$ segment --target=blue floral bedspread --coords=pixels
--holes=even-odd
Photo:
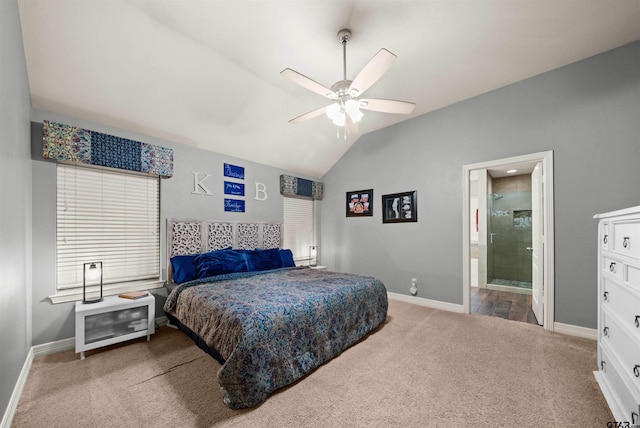
[[[388,305],[386,290],[382,282],[372,277],[304,268],[287,268],[269,271],[221,275],[182,284],[169,293],[164,309],[167,313],[198,336],[223,364],[217,373],[218,381],[223,391],[225,404],[234,409],[256,406],[264,401],[272,392],[295,381],[336,356],[385,321]]]

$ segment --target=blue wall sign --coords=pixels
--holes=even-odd
[[[234,178],[242,180],[244,180],[244,167],[237,166],[225,163],[224,166],[224,176],[227,177]]]
[[[239,196],[245,196],[245,185],[241,183],[230,182],[228,181],[224,181],[224,194]]]
[[[225,198],[224,201],[224,210],[227,212],[245,212],[245,201],[243,200],[229,199]]]

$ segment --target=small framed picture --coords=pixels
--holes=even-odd
[[[386,195],[382,195],[383,223],[416,222],[417,222],[417,191],[406,192]]]
[[[346,193],[346,217],[352,217],[373,216],[373,189],[366,190],[352,191]]]

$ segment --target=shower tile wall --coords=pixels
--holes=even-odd
[[[493,254],[493,278],[516,281],[531,282],[531,252],[525,249],[531,247],[532,235],[530,220],[530,212],[532,208],[531,195],[531,179],[529,175],[516,176],[493,179],[493,193],[503,196],[502,198],[490,200],[491,212],[491,232],[495,233],[492,246]]]

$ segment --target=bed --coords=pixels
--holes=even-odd
[[[276,390],[294,382],[356,343],[385,321],[388,306],[386,290],[382,282],[372,277],[295,266],[291,250],[281,249],[282,225],[269,223],[211,222],[169,219],[167,223],[167,250],[169,278],[177,278],[171,285],[164,309],[170,321],[193,339],[196,344],[221,364],[217,376],[225,405],[237,410],[258,405]]]

